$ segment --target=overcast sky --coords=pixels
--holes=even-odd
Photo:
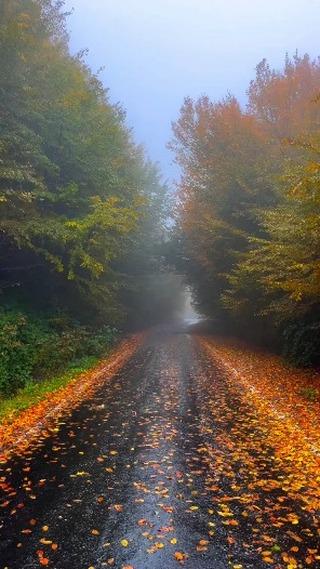
[[[171,123],[177,116],[184,97],[188,95],[195,97],[206,93],[213,99],[219,99],[229,91],[244,103],[247,86],[253,77],[256,64],[265,56],[274,67],[282,66],[286,51],[292,54],[297,49],[302,54],[307,52],[314,56],[320,55],[320,0],[88,0],[66,0],[67,8],[75,8],[69,19],[72,53],[87,47],[89,51],[87,61],[94,71],[105,66],[100,76],[105,86],[109,87],[112,101],[120,101],[127,111],[127,123],[133,128],[136,141],[143,144],[151,158],[159,163],[165,178],[172,180],[176,175],[176,170],[172,163],[172,156],[165,146],[171,135]]]

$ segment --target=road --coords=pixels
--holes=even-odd
[[[284,488],[272,487],[272,481],[283,478],[272,449],[262,443],[258,420],[253,410],[243,402],[243,394],[230,394],[221,373],[200,349],[195,338],[182,329],[162,327],[155,331],[121,371],[99,390],[93,399],[85,402],[57,426],[51,437],[40,440],[37,448],[3,465],[0,474],[6,490],[0,510],[1,520],[0,569],[28,569],[46,566],[58,569],[98,569],[105,567],[144,569],[169,569],[178,567],[212,569],[262,569],[268,566],[280,568],[306,567],[304,557],[318,546],[313,517],[303,509],[302,503],[294,503]],[[270,481],[271,487],[257,484],[258,479]],[[310,556],[312,568],[318,563]],[[291,515],[298,516],[298,527]],[[246,464],[240,461],[245,451]],[[254,442],[259,440],[259,453]]]

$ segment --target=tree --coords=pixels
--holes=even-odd
[[[186,257],[190,258],[189,266],[191,273],[195,273],[195,286],[201,289],[200,298],[200,305],[212,311],[220,311],[220,298],[226,285],[228,275],[241,252],[247,249],[248,236],[259,231],[254,210],[257,206],[270,204],[274,200],[270,173],[263,178],[262,173],[267,171],[268,166],[264,131],[253,117],[242,112],[238,103],[233,97],[229,96],[220,103],[212,103],[205,97],[196,102],[186,99],[179,120],[173,126],[175,138],[171,144],[183,173],[179,191],[179,226],[184,237]]]
[[[171,145],[182,171],[180,184],[176,234],[182,263],[196,294],[196,298],[203,312],[212,318],[230,322],[232,329],[252,337],[274,342],[277,347],[294,345],[291,355],[296,358],[299,351],[304,354],[300,362],[313,361],[320,350],[320,344],[311,339],[311,330],[320,330],[319,300],[319,147],[320,109],[319,105],[320,59],[312,60],[306,55],[301,58],[296,54],[291,60],[287,56],[283,71],[272,70],[264,59],[257,67],[256,78],[251,82],[248,92],[248,105],[244,111],[231,95],[215,104],[205,96],[196,101],[186,98],[179,118],[173,126],[174,139]]]
[[[241,314],[250,307],[251,312],[255,311],[257,316],[271,318],[276,326],[284,333],[286,340],[286,352],[294,358],[299,358],[299,363],[308,363],[319,360],[319,345],[317,332],[320,328],[320,263],[319,259],[320,237],[320,151],[319,140],[313,140],[308,146],[304,145],[304,150],[309,150],[309,161],[291,165],[291,169],[283,179],[284,188],[282,201],[276,208],[261,212],[261,223],[266,234],[264,239],[251,238],[251,247],[230,276],[229,281],[232,287],[225,295],[225,303],[228,308]],[[308,346],[303,346],[303,339],[308,336]],[[309,339],[310,334],[314,339]]]

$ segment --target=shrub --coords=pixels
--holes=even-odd
[[[320,363],[320,322],[304,322],[300,323],[295,323],[286,327],[283,334],[284,338],[284,354],[287,359],[294,364],[305,367],[317,365]]]
[[[114,343],[117,336],[117,330],[107,325],[96,331],[72,322],[65,316],[47,318],[26,314],[21,311],[12,309],[0,311],[0,394],[8,396],[25,386],[27,382],[46,378],[58,371],[64,370],[70,363],[86,356],[101,356]]]
[[[45,335],[45,331],[38,327],[34,322],[30,322],[27,316],[21,313],[13,311],[9,311],[0,313],[0,392],[7,395],[14,392],[32,378],[32,374],[39,340]]]

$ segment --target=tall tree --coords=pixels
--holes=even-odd
[[[0,56],[4,63],[0,80],[0,225],[1,235],[0,248],[2,288],[18,287],[32,296],[37,282],[44,281],[46,285],[38,288],[39,296],[73,311],[115,321],[123,316],[126,307],[120,307],[119,287],[124,287],[123,275],[117,274],[116,263],[127,258],[140,227],[143,235],[145,221],[139,225],[141,218],[155,215],[146,204],[153,199],[153,184],[161,185],[157,175],[134,142],[125,122],[125,114],[120,107],[109,102],[108,94],[99,80],[86,65],[82,55],[73,57],[69,54],[63,2],[51,0],[5,0],[1,7],[0,38]]]
[[[312,60],[306,55],[300,58],[297,54],[290,60],[287,56],[283,71],[274,71],[264,59],[257,67],[256,78],[251,82],[248,92],[248,105],[244,111],[232,96],[214,104],[205,96],[196,101],[186,98],[179,118],[173,126],[174,139],[171,145],[182,171],[179,193],[177,231],[183,265],[196,292],[196,297],[205,314],[230,321],[242,331],[251,331],[253,336],[276,337],[278,345],[283,344],[282,332],[290,342],[288,329],[297,331],[299,326],[320,327],[319,304],[318,231],[318,203],[319,175],[318,160],[311,157],[310,152],[317,156],[320,127],[319,87],[320,83],[320,59]],[[311,332],[305,331],[309,347]],[[301,350],[296,341],[295,356]]]

